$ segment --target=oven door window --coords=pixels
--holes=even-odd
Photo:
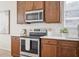
[[[21,40],[21,51],[26,51],[25,48],[25,40]]]
[[[36,41],[30,40],[30,48],[32,53],[38,54],[38,41]]]
[[[21,40],[21,51],[26,52],[30,52],[30,50],[26,50],[26,46],[27,42],[26,44],[25,40]]]
[[[21,51],[26,52],[37,54],[38,54],[38,41],[30,40],[30,50],[28,51],[24,48],[26,48],[25,44],[28,44],[24,41],[26,40],[21,40]]]

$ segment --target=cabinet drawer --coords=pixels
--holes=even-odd
[[[42,44],[57,44],[57,40],[47,39],[42,39]]]
[[[78,46],[78,42],[73,41],[75,42],[71,41],[59,41],[59,45],[64,46],[76,47]]]

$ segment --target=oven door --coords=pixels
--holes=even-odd
[[[40,53],[39,52],[39,39],[25,38],[27,39],[21,39],[21,50],[22,52],[26,52],[36,54]],[[26,42],[26,40],[30,40],[30,46],[29,44],[30,49],[28,50],[26,50],[26,47],[28,42]]]

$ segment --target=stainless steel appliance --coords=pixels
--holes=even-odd
[[[43,22],[43,10],[32,10],[34,11],[29,11],[25,12],[25,22],[28,23],[39,22]]]
[[[45,29],[34,29],[34,30],[29,32],[29,36],[27,37],[21,37],[20,40],[21,46],[20,44],[21,48],[20,50],[22,50],[20,52],[21,56],[31,56],[36,57],[34,56],[39,56],[39,49],[40,45],[39,41],[41,40],[39,40],[41,36],[43,36],[47,35],[47,30]]]

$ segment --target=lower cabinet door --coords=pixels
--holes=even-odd
[[[77,56],[76,53],[76,48],[72,47],[59,47],[58,50],[58,56],[61,57],[76,57]]]
[[[15,36],[12,36],[11,39],[11,55],[15,57],[19,57],[20,55],[20,41],[19,37]]]
[[[53,45],[43,45],[41,48],[41,56],[44,57],[55,57],[56,55],[57,48],[55,44],[55,46]]]

